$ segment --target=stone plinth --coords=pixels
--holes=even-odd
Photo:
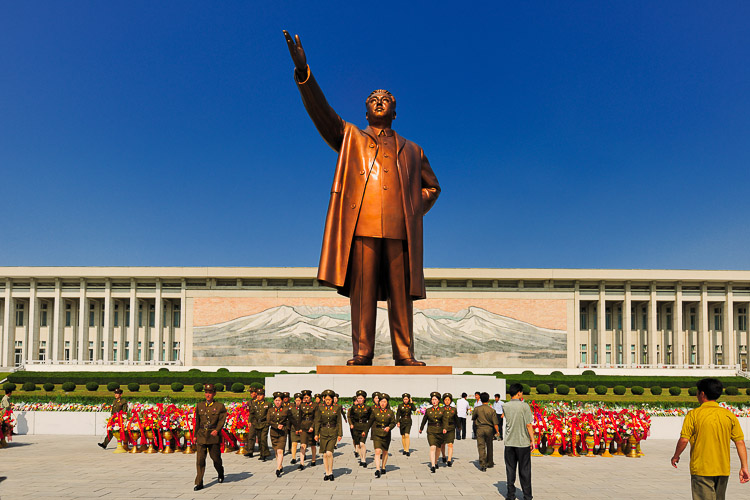
[[[318,365],[316,371],[320,375],[342,374],[355,375],[452,375],[453,371],[451,366],[353,366],[331,365]]]

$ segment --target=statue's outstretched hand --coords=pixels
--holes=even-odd
[[[288,46],[291,57],[295,65],[296,72],[298,77],[305,78],[307,71],[307,65],[306,56],[300,40],[299,35],[295,35],[294,40],[286,30],[283,30]]]

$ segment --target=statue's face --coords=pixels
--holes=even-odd
[[[377,93],[368,97],[366,101],[367,118],[369,123],[389,123],[396,117],[395,108],[396,103],[392,96],[384,93]]]

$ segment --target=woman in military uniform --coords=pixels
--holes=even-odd
[[[267,419],[272,446],[275,452],[276,458],[276,476],[280,477],[282,473],[282,464],[284,452],[287,440],[287,435],[291,425],[292,417],[289,408],[283,404],[283,393],[279,392],[274,392],[273,407],[268,410]]]
[[[420,426],[420,435],[426,424],[428,428],[427,432],[428,442],[430,446],[430,469],[433,474],[438,467],[437,460],[438,453],[437,449],[441,446],[443,437],[447,431],[444,425],[444,418],[443,409],[439,406],[441,393],[437,392],[433,392],[430,394],[432,406],[426,410]]]
[[[380,394],[379,401],[379,407],[372,410],[368,425],[369,430],[370,428],[374,449],[374,454],[376,470],[375,475],[377,478],[386,473],[386,464],[388,456],[388,451],[391,439],[391,432],[393,428],[397,423],[395,416],[389,405],[389,396],[386,394]]]
[[[317,408],[315,415],[314,425],[315,439],[319,440],[321,452],[324,454],[324,461],[325,471],[324,480],[334,481],[333,468],[333,452],[337,443],[342,439],[342,425],[341,410],[340,406],[333,403],[334,391],[327,390],[322,393],[323,401]]]
[[[304,469],[305,456],[307,448],[311,448],[311,466],[316,466],[316,455],[317,449],[314,438],[314,418],[316,406],[312,401],[312,392],[309,390],[302,390],[302,403],[300,406],[300,419],[299,423],[300,431],[300,470]]]
[[[290,408],[291,416],[292,416],[291,423],[290,434],[292,445],[292,457],[291,464],[297,464],[297,452],[299,447],[301,430],[300,428],[301,418],[302,393],[294,393],[294,401]]]
[[[451,467],[453,462],[453,454],[455,435],[455,430],[458,423],[458,420],[456,408],[452,404],[452,394],[446,393],[442,396],[444,407],[443,405],[444,419],[444,426],[447,431],[443,436],[443,439],[441,447],[442,461],[449,467]]]
[[[410,394],[404,393],[402,396],[402,402],[398,407],[396,412],[397,426],[399,427],[402,441],[402,453],[410,457],[410,434],[412,423],[412,415],[415,410],[416,412],[416,405],[411,400]]]
[[[355,451],[355,455],[358,456],[359,463],[362,467],[366,467],[366,437],[368,429],[368,425],[372,409],[364,403],[368,394],[363,390],[357,390],[355,400],[348,412],[348,422],[351,430]]]

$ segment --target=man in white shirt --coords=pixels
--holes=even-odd
[[[480,395],[481,394],[479,391],[475,392],[475,402],[473,408],[474,410],[479,407],[484,403],[481,402]],[[473,421],[472,428],[472,439],[476,439],[476,423],[477,422]]]
[[[460,424],[456,428],[456,434],[455,439],[458,440],[465,439],[466,433],[466,422],[468,414],[468,410],[470,405],[466,398],[467,394],[465,392],[461,394],[461,398],[456,402],[457,416]]]
[[[497,415],[499,426],[499,431],[498,440],[501,441],[503,440],[503,407],[504,403],[500,398],[500,394],[494,394],[495,401],[493,405],[492,405]]]

